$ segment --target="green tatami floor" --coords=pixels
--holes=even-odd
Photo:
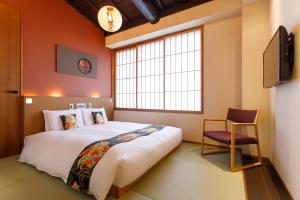
[[[138,184],[135,188],[122,198],[122,200],[216,200],[241,200],[245,199],[245,192],[242,172],[237,172],[233,173],[229,171],[229,154],[220,154],[210,155],[203,157],[200,154],[200,145],[187,143],[182,143],[182,145],[168,157],[155,169]],[[17,162],[17,156],[0,159],[0,200],[61,200],[93,199],[93,197],[74,191],[65,185],[61,179],[52,177],[45,173],[39,171],[31,166]],[[114,200],[114,198],[108,197],[107,200]]]

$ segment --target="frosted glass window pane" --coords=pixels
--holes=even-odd
[[[194,109],[194,102],[195,100],[194,96],[194,92],[188,92],[188,109],[189,111],[193,111]]]
[[[155,84],[154,80],[154,76],[150,76],[150,91],[151,93],[154,92],[154,88],[155,90],[154,86],[155,87],[154,83]]]
[[[171,100],[171,110],[175,110],[176,108],[176,96],[175,92],[171,92],[171,98],[170,96]]]
[[[159,93],[155,93],[154,105],[154,109],[159,109],[160,99]]]
[[[188,51],[193,51],[194,49],[195,44],[194,41],[194,32],[189,32],[188,35]]]
[[[200,50],[200,46],[201,42],[200,43],[201,38],[200,31],[195,31],[195,50]]]
[[[141,72],[141,76],[145,76],[145,61],[141,61],[141,64],[139,69]]]
[[[172,109],[171,108],[171,99],[170,92],[166,92],[165,95],[165,108],[168,110]]]
[[[131,59],[130,51],[127,51],[126,54],[127,58],[126,59],[127,63],[126,61],[127,64],[130,63]]]
[[[201,82],[201,76],[200,71],[195,71],[195,90],[200,90]]]
[[[141,49],[142,49],[140,45],[138,48],[138,53],[139,57],[138,55],[138,61],[141,61],[142,59],[142,53]]]
[[[154,75],[155,73],[155,60],[153,59],[150,61],[151,65],[151,75]]]
[[[175,49],[176,51],[176,42],[175,37],[171,37],[171,47],[170,45],[171,50],[171,54],[175,54],[176,53]]]
[[[165,55],[170,55],[170,38],[166,38],[165,43]]]
[[[154,60],[155,64],[154,65],[155,70],[153,71],[155,71],[154,75],[159,75],[160,71],[160,63],[158,58]]]
[[[145,107],[146,109],[150,109],[151,107],[151,102],[150,93],[146,93],[145,100]]]
[[[181,87],[182,91],[187,91],[188,89],[188,74],[189,73],[186,72],[182,73],[182,89]]]
[[[142,107],[140,108],[146,108],[146,94],[144,93],[142,93]]]
[[[172,55],[170,59],[171,59],[170,64],[170,71],[171,73],[175,73],[176,69],[176,55]]]
[[[194,76],[194,72],[188,72],[188,89],[189,91],[194,90],[195,86]]]
[[[187,56],[188,54],[187,53],[183,53],[182,56],[182,71],[188,71],[188,60]]]
[[[166,91],[170,91],[171,89],[171,84],[170,86],[171,79],[170,78],[170,74],[166,74],[165,77],[165,87]]]
[[[160,109],[163,109],[164,107],[164,93],[160,93]]]
[[[126,51],[123,51],[122,53],[122,57],[123,59],[122,64],[125,64],[126,62]]]
[[[132,57],[132,61],[135,62],[136,62],[136,49],[133,49]]]
[[[151,52],[150,59],[154,58],[155,56],[155,44],[153,41],[151,44]]]
[[[176,57],[176,72],[181,72],[181,54],[177,54]]]
[[[164,72],[164,61],[162,57],[160,60],[159,58],[160,66],[160,74],[163,74]]]
[[[201,111],[201,96],[200,91],[196,91],[195,94],[195,111]]]
[[[194,62],[194,52],[189,52],[188,55],[188,71],[191,71],[195,69]]]
[[[200,59],[201,54],[200,56],[200,51],[195,51],[195,70],[200,70],[201,66]]]
[[[166,56],[165,63],[165,73],[170,73],[171,72],[170,63],[170,56]]]
[[[177,54],[182,52],[182,48],[181,35],[177,35],[179,36],[176,36],[176,52]]]
[[[150,92],[151,80],[149,76],[148,76],[144,79],[146,79],[146,84],[145,82],[146,89],[145,87],[145,92]]]
[[[187,110],[188,101],[188,97],[187,94],[189,93],[185,92],[182,92],[182,110]]]
[[[182,98],[181,92],[176,92],[176,110],[181,110]]]
[[[126,107],[127,105],[127,95],[125,94],[123,94],[123,107]]]
[[[144,45],[147,47],[145,47],[146,49],[146,58],[144,59],[150,59],[151,50],[150,45],[151,44]]]
[[[171,86],[170,87],[170,91],[175,91],[176,89],[176,79],[175,74],[171,74],[170,76],[171,82],[170,81]]]
[[[155,109],[155,93],[150,93],[151,97],[151,109]]]
[[[121,65],[119,68],[119,79],[122,79],[123,77],[123,67]]]
[[[160,42],[160,57],[163,57],[164,53],[164,42],[162,39]]]
[[[176,76],[176,91],[182,91],[182,74],[181,73],[177,73]]]
[[[159,42],[155,42],[155,58],[156,58],[160,57],[159,53],[160,55],[160,42],[158,41]]]
[[[183,35],[182,33],[182,52],[187,52],[188,39],[187,34],[188,33],[184,33]]]
[[[164,76],[160,75],[160,92],[163,92],[164,90]]]
[[[160,88],[159,85],[160,87],[160,81],[159,76],[155,76],[155,82],[154,80],[155,84],[155,92],[159,92]]]

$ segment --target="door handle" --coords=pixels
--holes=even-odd
[[[5,92],[14,94],[18,94],[18,91],[16,90],[6,90]]]

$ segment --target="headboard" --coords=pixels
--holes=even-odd
[[[44,123],[44,119],[43,115],[42,110],[64,110],[68,109],[69,104],[83,103],[87,103],[85,104],[91,103],[93,108],[97,108],[104,107],[109,120],[113,120],[113,103],[112,98],[104,98],[98,97],[100,98],[88,97],[59,97],[37,96],[22,96],[22,131],[24,137],[28,135],[34,134],[45,131]]]

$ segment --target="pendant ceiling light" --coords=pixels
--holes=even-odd
[[[108,5],[106,6],[104,6],[99,10],[98,15],[98,21],[101,27],[106,31],[111,32],[115,32],[121,28],[122,22],[122,17],[119,11],[119,10],[112,6]]]

